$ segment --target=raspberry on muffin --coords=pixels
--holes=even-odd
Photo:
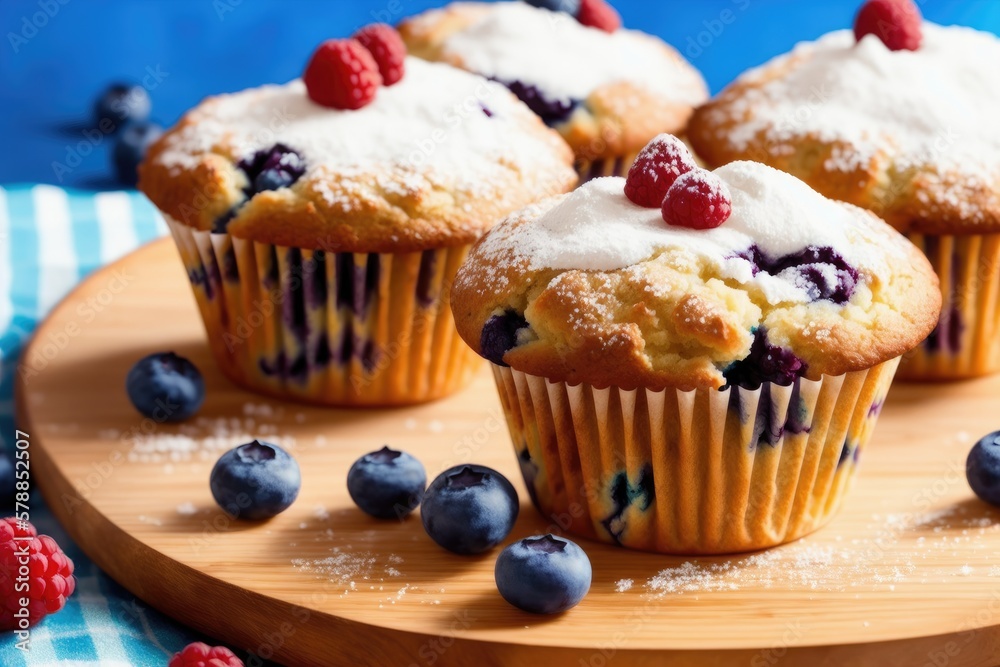
[[[792,176],[752,162],[737,162],[710,172],[692,171],[681,177],[711,178],[729,193],[730,216],[720,225],[711,201],[687,202],[685,226],[668,225],[658,208],[639,207],[624,195],[624,178],[596,179],[569,195],[530,208],[500,224],[478,244],[458,275],[452,295],[460,334],[478,351],[485,340],[513,343],[501,356],[492,348],[489,355],[523,371],[563,381],[627,387],[722,387],[750,354],[756,336],[792,351],[801,361],[801,374],[812,379],[865,368],[910,350],[932,329],[941,303],[927,291],[938,283],[921,254],[868,211],[826,199]]]
[[[759,549],[800,537],[826,523],[838,507],[873,428],[899,359],[933,329],[940,309],[937,281],[926,259],[900,235],[864,209],[826,199],[796,178],[755,162],[735,162],[711,172],[695,168],[678,177],[665,196],[663,207],[637,205],[626,196],[625,178],[601,178],[510,217],[487,234],[458,273],[451,301],[460,335],[475,351],[490,360],[525,481],[537,508],[572,533],[637,549],[674,553],[723,553]],[[650,168],[657,177],[672,176],[671,161]]]
[[[854,29],[829,33],[744,74],[693,114],[687,135],[698,156],[712,167],[738,160],[756,160],[797,176],[825,195],[869,209],[904,234],[927,255],[940,278],[944,305],[938,326],[900,368],[900,377],[915,380],[957,379],[1000,372],[1000,218],[1000,128],[993,113],[1000,103],[1000,71],[993,65],[1000,56],[1000,39],[991,34],[959,26],[942,26],[923,21],[913,0],[866,0],[855,18]]]
[[[578,171],[584,179],[605,175],[622,175],[639,151],[658,133],[682,134],[693,108],[707,99],[707,88],[700,74],[672,48],[657,38],[634,30],[621,29],[618,14],[602,0],[586,0],[571,7],[556,3],[496,2],[456,2],[403,21],[399,29],[411,53],[427,60],[446,62],[505,84],[549,125],[557,129],[575,151]]]
[[[140,188],[165,215],[179,248],[220,369],[237,383],[276,396],[333,405],[393,405],[426,401],[452,393],[470,381],[479,362],[454,335],[447,288],[472,243],[509,212],[577,185],[570,147],[505,87],[446,64],[401,57],[390,27],[363,28],[357,39],[328,41],[313,55],[302,80],[207,99],[189,113],[152,148],[140,170]]]

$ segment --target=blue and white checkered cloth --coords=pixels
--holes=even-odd
[[[136,192],[90,192],[65,190],[50,186],[19,186],[0,189],[0,448],[11,446],[14,432],[13,387],[17,357],[37,323],[76,283],[97,268],[166,233],[165,225],[151,204]],[[52,535],[76,563],[77,588],[64,609],[32,629],[29,653],[17,650],[13,634],[0,634],[0,667],[67,665],[111,667],[154,667],[166,664],[171,655],[198,637],[147,606],[106,576],[72,543],[36,494],[32,501],[31,517],[40,532]]]

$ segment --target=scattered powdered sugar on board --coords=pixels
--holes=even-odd
[[[411,585],[407,584],[397,591],[396,595],[389,600],[391,604],[395,604],[395,602],[401,600],[409,589]]]
[[[375,569],[379,558],[377,554],[366,551],[357,553],[343,550],[339,547],[334,547],[330,556],[317,559],[293,559],[292,564],[295,569],[312,574],[336,584],[345,585],[349,589],[354,588],[350,585],[360,579],[368,580]]]
[[[267,403],[262,403],[258,404],[251,402],[246,402],[243,406],[243,414],[247,417],[262,417],[268,419],[281,419],[284,414],[284,406],[273,406]]]
[[[384,603],[393,604],[402,599],[408,591],[418,591],[411,583],[403,583],[400,589],[399,580],[406,575],[401,569],[405,560],[397,554],[384,555],[369,551],[351,551],[349,547],[335,546],[330,551],[331,555],[312,559],[299,558],[291,561],[292,566],[298,571],[311,574],[342,590],[340,597],[361,589],[371,591],[386,592],[390,581],[395,579],[395,584],[390,587],[389,594],[379,598],[378,603],[381,608]]]
[[[197,513],[198,510],[194,504],[190,502],[185,502],[180,504],[176,507],[176,511],[179,515],[184,516],[191,516]]]
[[[349,546],[335,546],[330,551],[330,555],[319,558],[298,558],[291,561],[292,566],[296,571],[312,575],[327,582],[323,590],[340,591],[338,597],[342,598],[355,592],[361,591],[374,596],[373,602],[380,609],[402,602],[410,594],[420,594],[413,597],[413,601],[420,604],[441,605],[440,595],[445,594],[445,588],[423,589],[405,580],[404,559],[396,553],[382,554],[370,551],[351,551]]]
[[[921,567],[922,561],[941,557],[953,559],[969,557],[969,546],[979,547],[985,561],[993,557],[991,548],[1000,533],[1000,523],[960,506],[915,515],[873,515],[867,536],[847,540],[837,535],[834,545],[813,543],[810,538],[751,555],[689,560],[660,570],[642,585],[643,594],[650,599],[663,599],[675,595],[767,589],[800,590],[823,592],[874,591],[895,592],[899,584],[945,583],[957,577],[970,577],[982,572],[971,563],[930,570]],[[615,585],[618,593],[631,589],[631,580],[622,580]],[[992,566],[988,576],[1000,576],[1000,567]]]
[[[295,449],[296,438],[283,434],[284,429],[277,424],[284,416],[284,409],[280,407],[274,408],[268,405],[247,403],[244,407],[244,417],[221,417],[215,418],[201,417],[179,426],[175,432],[165,433],[140,433],[131,438],[131,448],[127,455],[127,461],[146,464],[155,463],[169,464],[192,461],[216,461],[220,455],[236,446],[258,439],[278,445],[286,449]],[[107,432],[108,439],[117,439],[117,435]],[[261,421],[260,418],[275,421]]]
[[[625,579],[617,580],[615,587],[616,591],[620,593],[626,592],[632,588],[634,584],[634,580],[629,578]]]

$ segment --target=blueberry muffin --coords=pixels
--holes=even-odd
[[[623,175],[638,151],[658,133],[682,134],[694,107],[707,99],[707,88],[700,74],[672,48],[654,36],[621,28],[617,21],[590,20],[588,13],[594,3],[585,1],[576,15],[532,6],[524,2],[457,2],[402,22],[399,29],[411,53],[429,60],[446,62],[503,83],[531,107],[549,126],[557,129],[575,151],[578,170],[583,180],[604,175]],[[554,4],[575,7],[581,3],[563,2]]]
[[[916,346],[936,324],[940,304],[937,279],[920,251],[868,211],[824,198],[796,178],[758,163],[736,162],[712,172],[698,170],[676,178],[660,209],[632,203],[624,178],[596,178],[570,194],[526,208],[497,226],[476,246],[455,280],[452,305],[461,337],[491,362],[525,479],[536,506],[575,533],[632,548],[671,553],[721,553],[759,549],[797,538],[824,524],[836,510],[872,430],[901,355]]]
[[[399,41],[400,57],[389,71],[355,40],[331,40],[316,52],[303,80],[209,98],[191,111],[152,148],[140,171],[140,187],[167,218],[192,284],[214,355],[224,373],[238,383],[273,395],[332,405],[390,405],[425,401],[451,393],[467,383],[480,363],[458,341],[449,306],[449,286],[458,267],[482,232],[514,210],[547,196],[568,191],[577,183],[569,147],[506,88],[450,66],[406,57]],[[386,58],[385,48],[372,52]]]
[[[871,209],[925,252],[940,277],[944,305],[938,327],[901,365],[900,377],[911,379],[951,379],[1000,372],[1000,129],[994,113],[1000,103],[1000,72],[994,64],[1000,56],[1000,41],[995,36],[963,27],[945,27],[920,21],[916,8],[905,2],[866,3],[853,33],[845,30],[826,35],[739,77],[716,98],[696,111],[689,129],[689,139],[700,157],[713,167],[737,160],[757,160],[797,176],[827,196]],[[883,34],[864,31],[865,13],[882,7],[904,12],[893,25],[891,15],[881,21],[892,29]]]

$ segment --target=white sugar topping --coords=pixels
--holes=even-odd
[[[301,80],[221,96],[191,112],[196,121],[180,130],[160,159],[167,166],[194,167],[200,154],[212,152],[219,144],[229,143],[237,156],[248,156],[281,142],[303,154],[308,175],[321,167],[348,174],[352,169],[393,168],[401,190],[407,188],[407,173],[452,187],[473,186],[510,162],[525,170],[560,169],[559,154],[543,146],[536,135],[522,130],[527,110],[500,85],[451,66],[407,58],[405,77],[394,86],[380,88],[373,103],[359,110],[340,111],[318,105],[309,98]]]
[[[659,40],[641,32],[622,29],[612,33],[584,26],[568,14],[535,8],[524,2],[501,2],[490,5],[490,11],[479,21],[447,38],[442,45],[443,56],[457,56],[465,67],[480,74],[506,82],[519,81],[536,86],[550,99],[584,99],[600,86],[621,81],[630,81],[671,100],[694,105],[706,100],[705,86],[699,75],[687,64],[670,57]]]
[[[831,247],[856,269],[885,276],[887,258],[903,256],[903,239],[895,240],[883,223],[862,216],[858,211],[825,198],[794,177],[756,162],[734,162],[715,171],[729,189],[732,201],[732,216],[718,229],[693,230],[665,224],[660,210],[640,207],[625,197],[623,178],[599,178],[586,183],[536,219],[516,226],[507,221],[484,240],[484,252],[500,261],[505,256],[527,263],[528,270],[619,270],[646,260],[665,250],[678,249],[715,264],[721,274],[742,284],[756,283],[771,302],[809,300],[798,271],[786,271],[773,276],[761,271],[754,277],[750,261],[735,256],[756,245],[766,256],[775,259],[814,247]]]
[[[883,151],[902,168],[927,164],[962,167],[963,173],[979,170],[993,173],[1000,164],[1000,126],[995,119],[1000,104],[1000,40],[991,34],[962,27],[946,27],[924,22],[922,47],[917,51],[891,51],[873,34],[856,43],[851,31],[835,31],[812,43],[799,44],[793,52],[745,74],[740,80],[755,81],[790,57],[805,57],[795,68],[757,87],[748,88],[724,113],[747,118],[727,133],[727,141],[742,149],[762,130],[778,151],[801,135],[813,134],[828,142],[841,140],[850,143],[850,149],[835,152],[827,166],[848,171]]]

